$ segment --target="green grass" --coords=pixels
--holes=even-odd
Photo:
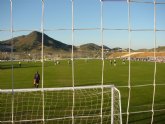
[[[124,65],[119,59],[117,62],[117,66],[115,67],[107,60],[105,61],[104,76],[104,84],[113,84],[118,87],[121,93],[122,99],[122,113],[126,113],[127,109],[128,91],[128,87],[120,87],[128,85],[128,72],[129,74],[128,62]],[[66,60],[62,60],[59,65],[56,65],[52,62],[44,62],[44,87],[63,87],[72,86],[72,69],[71,64],[68,64]],[[74,64],[75,80],[75,86],[93,85],[100,84],[102,79],[101,75],[102,65],[102,60],[89,60],[86,63],[85,60],[75,60]],[[22,62],[22,66],[21,69],[18,65],[18,62],[14,62],[13,65],[14,68],[13,73],[14,77],[13,80],[15,89],[26,88],[33,88],[33,77],[35,72],[38,71],[41,75],[41,62]],[[132,87],[131,90],[130,108],[129,111],[131,112],[142,111],[146,111],[151,110],[152,105],[153,87],[152,85],[148,86],[140,87]],[[131,67],[130,72],[131,70],[130,80],[131,86],[142,85],[149,84],[153,84],[154,76],[154,63],[150,62],[131,62]],[[11,62],[0,62],[0,89],[12,89],[12,83],[11,77],[12,73],[11,66]],[[165,109],[165,96],[164,98],[165,90],[165,85],[156,85],[155,101],[155,105],[154,109],[158,110],[161,109]],[[150,123],[151,119],[152,112],[143,113],[130,114],[129,119],[129,124],[146,124]],[[164,76],[165,64],[163,63],[157,63],[156,78],[156,84],[164,84],[165,80]],[[154,124],[164,124],[165,111],[156,111],[154,117]],[[127,122],[126,121],[126,116],[127,115],[123,114],[123,123]],[[1,99],[1,111],[3,107],[3,102]],[[66,123],[72,123],[66,119]],[[39,111],[43,111],[39,108],[38,109]],[[41,86],[41,80],[40,82],[40,88]],[[76,121],[79,123],[79,120]],[[63,107],[65,106],[64,103]],[[53,113],[49,114],[52,115]],[[37,113],[32,113],[35,114]],[[85,119],[84,122],[85,124]]]

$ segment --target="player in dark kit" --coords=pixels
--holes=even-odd
[[[39,87],[40,75],[37,71],[34,76],[34,85],[37,89]]]

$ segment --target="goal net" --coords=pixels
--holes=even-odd
[[[102,86],[94,86],[74,87],[54,88],[32,89],[15,89],[12,93],[12,90],[0,90],[0,117],[1,123],[39,123],[44,121],[44,123],[67,124],[99,124],[122,124],[121,109],[121,102],[120,93],[118,89],[111,85],[104,85]]]

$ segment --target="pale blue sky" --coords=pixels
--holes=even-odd
[[[25,30],[29,29],[40,30],[41,26],[41,7],[42,5],[41,0],[13,0],[13,18],[14,30]],[[62,28],[71,29],[72,24],[71,11],[71,0],[45,0],[45,5],[44,28],[47,29],[51,29]],[[101,7],[100,0],[74,0],[74,20],[75,28],[100,28],[100,5]],[[126,1],[120,2],[103,2],[103,27],[113,29],[128,29],[128,5]],[[154,4],[134,3],[130,3],[131,17],[131,29],[154,29]],[[110,47],[120,47],[127,48],[129,47],[128,36],[128,31],[119,31],[105,30],[104,33],[104,44]],[[153,31],[141,31],[135,32],[135,31],[131,33],[132,37],[132,41],[131,45],[133,49],[146,48],[154,48],[154,35]],[[74,44],[78,45],[91,42],[98,44],[101,44],[101,37],[100,30],[92,30],[88,31],[86,30],[82,31],[78,30],[80,31],[75,31],[75,40]],[[0,0],[0,30],[6,29],[10,29],[10,0]],[[161,30],[165,30],[165,4],[156,4],[156,25],[157,29]],[[71,31],[50,31],[45,33],[54,38],[68,44],[71,44]],[[157,46],[165,45],[165,32],[159,31],[157,34]],[[4,32],[0,31],[0,40],[4,40],[10,38],[10,32]],[[18,36],[23,34],[27,34],[30,32],[15,32],[13,36]],[[138,0],[143,1],[151,2],[154,0]],[[156,0],[159,2],[165,2],[165,0]]]

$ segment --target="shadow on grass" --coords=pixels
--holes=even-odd
[[[165,122],[165,111],[159,111],[161,112],[156,112],[154,116],[154,123],[157,124],[164,124]],[[156,113],[160,113],[161,114],[156,114]]]
[[[151,114],[147,116],[149,117],[145,117],[145,114],[143,117],[140,117],[135,114],[131,116],[135,116],[134,117],[130,117],[130,119],[129,124],[140,124],[146,122],[144,123],[149,123],[149,122],[151,119]],[[143,115],[141,112],[141,116]]]
[[[11,69],[13,65],[13,68],[17,69],[18,68],[28,68],[41,67],[41,65],[37,65],[31,64],[33,65],[27,65],[27,64],[19,66],[18,64],[12,64],[14,65],[10,64],[2,64],[4,65],[0,65],[0,69],[4,70],[7,69]]]
[[[152,113],[151,112],[149,113],[145,113],[147,114],[146,116],[144,112],[144,115],[142,112],[141,114],[139,113],[141,115],[136,114],[132,114],[132,118],[130,115],[130,119],[129,123],[132,124],[136,124],[134,123],[139,124],[146,122],[146,123],[150,123],[152,118]],[[165,112],[163,111],[162,113],[158,114],[157,115],[155,111],[154,120],[154,124],[164,124],[165,120],[164,116],[165,118]]]

